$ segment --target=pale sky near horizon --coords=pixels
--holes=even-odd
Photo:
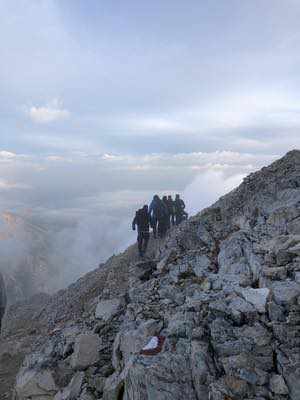
[[[193,203],[192,211],[205,206],[233,184],[238,184],[244,175],[270,162],[293,148],[300,148],[300,2],[295,0],[190,0],[186,2],[175,0],[129,1],[67,0],[0,0],[0,209],[24,210],[29,208],[41,215],[79,218],[102,213],[127,219],[133,208],[151,199],[153,192],[185,193]],[[192,200],[193,192],[201,198]]]

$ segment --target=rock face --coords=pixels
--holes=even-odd
[[[222,198],[214,205],[170,231],[163,241],[151,240],[149,259],[137,261],[135,246],[116,257],[66,290],[40,304],[28,305],[35,331],[23,331],[22,339],[13,335],[13,327],[18,327],[16,320],[25,313],[23,305],[9,310],[5,318],[1,364],[9,345],[18,343],[25,357],[13,392],[16,399],[26,399],[137,400],[300,400],[300,151],[293,151],[280,160],[245,179],[241,186]],[[146,355],[140,351],[157,335],[164,338],[163,347],[158,354]],[[8,388],[2,398],[10,398]]]
[[[0,331],[1,333],[2,319],[3,317],[5,312],[7,300],[6,297],[6,290],[3,277],[1,273],[0,274]]]
[[[92,334],[81,334],[75,338],[74,350],[71,361],[71,365],[73,369],[83,370],[90,366],[94,365],[99,359],[99,352],[101,344],[101,341],[98,335]]]
[[[18,377],[17,376],[16,389],[17,397],[20,399],[37,398],[41,400],[53,398],[58,389],[55,383],[51,372],[45,369],[39,372],[34,370],[21,371]]]
[[[107,322],[117,314],[121,307],[121,303],[119,299],[110,299],[112,300],[108,300],[100,301],[98,304],[96,309],[95,316],[97,319],[101,319]]]

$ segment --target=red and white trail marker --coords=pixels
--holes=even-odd
[[[149,341],[145,347],[141,350],[140,354],[142,355],[151,356],[159,354],[162,350],[166,338],[163,336],[153,336]]]

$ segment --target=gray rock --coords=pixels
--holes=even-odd
[[[127,364],[132,356],[140,352],[143,347],[149,340],[149,338],[160,333],[163,325],[161,321],[151,319],[147,321],[143,321],[139,326],[134,326],[133,328],[127,327],[123,330],[118,333],[114,342],[113,351],[112,362],[115,369],[119,371]]]
[[[192,379],[189,367],[188,360],[184,354],[165,353],[154,357],[138,357],[128,371],[125,381],[125,393],[124,400],[140,399],[157,400],[181,400],[183,399],[196,400],[196,395],[192,383]]]
[[[174,336],[178,338],[183,337],[187,337],[191,338],[194,325],[193,318],[193,314],[190,312],[180,312],[178,313],[177,313],[170,319],[167,330],[167,334],[170,336]]]
[[[209,385],[214,381],[216,373],[215,368],[214,362],[211,357],[209,353],[209,347],[207,343],[203,342],[193,341],[191,349],[191,367],[192,373],[193,383],[196,393],[198,399],[209,400]]]
[[[250,288],[240,289],[240,294],[242,295],[244,299],[255,307],[257,311],[261,313],[265,313],[266,312],[266,308],[267,302],[270,292],[271,291],[267,288],[254,289]]]
[[[95,317],[98,319],[102,319],[107,322],[108,321],[112,318],[120,311],[121,305],[121,300],[118,298],[114,298],[116,299],[106,300],[100,301],[97,305],[97,307],[95,313]]]
[[[70,392],[69,397],[70,400],[77,399],[80,394],[81,391],[84,378],[84,373],[82,372],[77,372],[73,377],[68,387]]]
[[[270,381],[270,388],[273,393],[281,395],[287,395],[289,392],[288,388],[282,376],[280,375],[272,375]]]
[[[296,301],[297,298],[300,294],[300,285],[299,283],[287,280],[287,281],[280,282],[282,281],[277,281],[273,283],[272,282],[271,288],[273,297],[275,302],[280,305],[285,305],[290,304]]]
[[[103,394],[103,400],[119,400],[124,393],[125,384],[125,380],[126,380],[130,369],[132,368],[132,364],[128,363],[121,373],[117,373],[117,372],[113,374],[106,380],[104,389]]]
[[[59,388],[56,385],[51,371],[47,370],[41,371],[40,372],[33,370],[28,370],[23,372],[21,371],[17,378],[15,390],[16,390],[16,398],[19,400],[23,400],[31,398],[37,398],[41,400],[48,400],[53,399]]]
[[[279,321],[284,322],[286,318],[285,317],[284,312],[284,308],[281,306],[272,301],[268,303],[268,310],[269,316],[272,321]]]
[[[266,277],[273,280],[285,280],[287,277],[287,271],[288,273],[287,267],[275,267],[271,268],[266,268],[264,269],[264,273],[265,277]]]
[[[300,283],[300,271],[299,271],[295,273],[295,280],[299,285]]]
[[[289,393],[291,400],[298,400],[300,397],[300,372],[299,363],[298,365],[294,371],[289,371],[285,376],[285,380],[287,384],[289,391]]]
[[[93,365],[99,361],[99,351],[101,344],[100,338],[94,334],[80,334],[76,339],[74,348],[74,352],[71,359],[71,363],[72,367],[76,370],[83,370],[88,367]]]
[[[94,395],[85,389],[84,389],[79,399],[82,400],[96,400]]]
[[[205,255],[201,255],[197,257],[196,256],[195,262],[192,266],[194,272],[196,276],[201,277],[203,276],[204,271],[205,271],[209,268],[211,264],[211,260]]]

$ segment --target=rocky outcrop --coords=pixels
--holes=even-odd
[[[90,334],[81,334],[76,337],[74,345],[74,350],[71,361],[71,365],[74,370],[84,370],[90,366],[96,364],[99,359],[99,353],[98,355],[100,349],[101,343],[100,339],[98,335],[89,333]]]
[[[1,333],[2,319],[3,317],[5,312],[7,301],[6,293],[6,289],[3,277],[1,273],[0,274],[0,331]]]
[[[270,166],[246,178],[240,187],[223,197],[211,207],[173,229],[163,241],[151,240],[150,258],[139,262],[135,257],[137,249],[133,247],[78,282],[74,286],[50,299],[39,309],[32,307],[30,312],[35,322],[34,339],[27,346],[27,355],[18,376],[14,392],[16,399],[38,398],[42,399],[163,400],[180,399],[199,400],[299,400],[300,396],[300,250],[300,152],[294,151]],[[5,322],[6,343],[12,340],[11,327],[16,325],[13,312],[9,310],[10,320]],[[164,338],[158,351],[148,351],[157,338]],[[14,308],[15,315],[20,315],[21,306]]]
[[[29,370],[21,371],[17,378],[16,385],[16,392],[17,398],[24,400],[30,398],[37,398],[41,400],[46,400],[54,396],[58,390],[58,388],[55,383],[52,375],[50,371],[45,369],[41,371],[33,370]]]

